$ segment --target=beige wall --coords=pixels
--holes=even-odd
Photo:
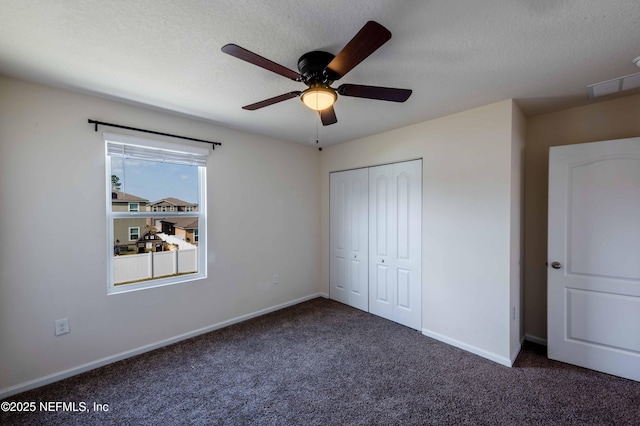
[[[523,291],[522,287],[523,273],[524,239],[522,227],[524,219],[524,152],[526,136],[526,118],[515,103],[512,106],[511,167],[511,180],[510,249],[510,303],[511,309],[509,322],[510,326],[510,351],[512,361],[516,358],[521,346],[521,341],[524,335],[523,300]]]
[[[142,351],[217,326],[319,295],[319,152],[314,148],[253,135],[149,109],[0,77],[0,238],[0,397]],[[87,122],[88,118],[223,142],[208,158],[207,180],[208,226],[208,277],[204,280],[107,296],[106,256],[113,254],[106,244],[105,150],[101,132],[114,130],[101,128],[97,133]],[[54,337],[54,320],[69,317],[71,334]],[[60,200],[83,200],[81,212],[62,209]],[[278,286],[271,283],[275,273],[281,278]],[[34,240],[48,243],[33,245]]]
[[[512,184],[519,188],[519,174],[512,182],[512,174],[518,174],[512,159],[512,134],[513,120],[523,121],[518,108],[508,100],[354,141],[328,147],[322,152],[321,165],[322,247],[321,281],[323,292],[329,292],[329,172],[419,158],[423,158],[422,321],[423,333],[504,364],[511,363],[510,277],[511,215],[519,215],[519,206],[512,212]],[[519,317],[514,322],[519,331]]]
[[[640,136],[640,95],[635,95],[529,118],[527,122],[527,137],[525,151],[525,266],[524,274],[525,328],[526,337],[535,341],[545,342],[547,334],[547,294],[546,279],[547,227],[548,147]]]

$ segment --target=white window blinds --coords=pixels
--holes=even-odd
[[[170,144],[159,141],[123,135],[108,133],[103,134],[106,143],[107,155],[115,157],[129,158],[143,160],[164,162],[196,166],[206,166],[206,161],[209,154],[209,150],[204,148],[181,144],[178,151],[175,144]]]

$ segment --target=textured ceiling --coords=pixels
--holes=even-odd
[[[229,127],[305,144],[314,144],[318,127],[322,146],[347,141],[513,97],[528,116],[587,103],[587,85],[640,71],[631,61],[640,54],[640,0],[567,0],[407,1],[387,0],[347,1],[153,0],[65,0],[0,0],[0,74],[36,81],[185,114]],[[337,54],[368,20],[378,21],[392,32],[392,39],[335,84],[350,83],[414,89],[412,97],[403,104],[355,98],[340,97],[335,106],[338,123],[327,127],[318,126],[318,116],[295,98],[257,111],[242,111],[241,106],[305,87],[295,82],[222,53],[219,48],[232,42],[296,71],[297,59],[305,52],[322,49]]]

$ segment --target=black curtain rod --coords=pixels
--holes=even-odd
[[[98,121],[90,119],[89,118],[88,123],[95,125],[95,131],[98,132],[98,126],[100,125],[119,128],[131,130],[153,134],[172,137],[177,138],[199,142],[211,144],[214,150],[216,145],[221,145],[223,143],[204,140],[188,137],[166,133],[148,130],[126,126],[115,124]]]

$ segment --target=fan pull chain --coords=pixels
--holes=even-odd
[[[318,147],[319,151],[322,151],[322,147],[318,146],[319,144],[319,138],[320,124],[321,118],[319,114],[317,115],[316,128],[316,143]]]

